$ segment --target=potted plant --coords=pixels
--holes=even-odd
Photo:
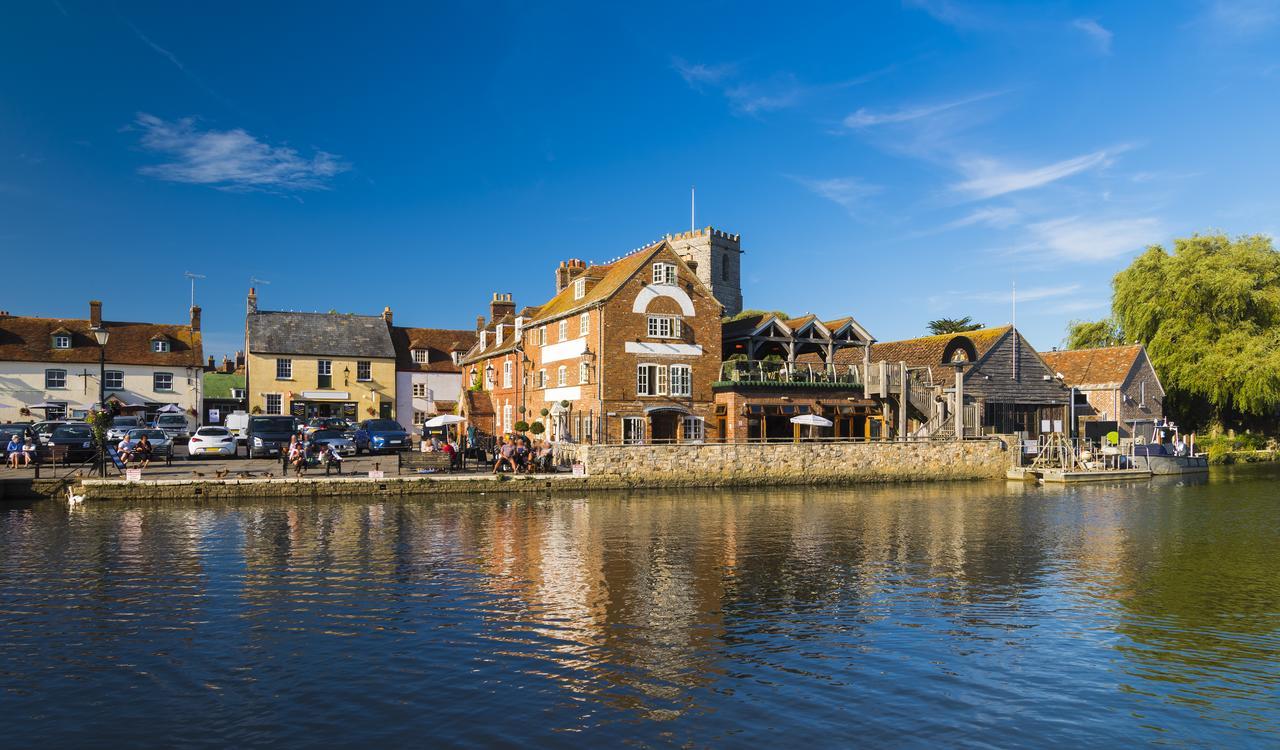
[[[251,414],[259,415],[263,413],[263,410],[261,406],[255,405],[251,410]]]
[[[545,417],[549,416],[550,411],[546,408],[544,408],[540,410],[540,416]]]
[[[529,431],[536,436],[540,435],[544,433],[546,429],[544,424],[540,421],[536,421],[530,425]]]
[[[526,432],[530,429],[530,425],[522,420],[515,423],[513,427],[516,432],[522,433]]]

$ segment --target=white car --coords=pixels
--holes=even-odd
[[[223,427],[208,426],[197,429],[188,442],[188,457],[192,460],[203,457],[234,457],[236,453],[236,439],[232,432]]]

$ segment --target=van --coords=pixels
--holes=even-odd
[[[225,421],[224,426],[236,436],[237,445],[242,445],[246,443],[248,438],[248,433],[249,415],[243,411],[236,411],[227,415]]]
[[[277,457],[288,448],[291,438],[297,431],[297,423],[293,417],[280,415],[255,416],[249,417],[247,431],[248,458],[267,457]]]

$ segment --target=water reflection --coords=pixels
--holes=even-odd
[[[45,504],[0,510],[0,678],[20,742],[40,736],[100,745],[159,736],[190,742],[404,742],[428,736],[450,743],[637,739],[641,744],[739,744],[772,739],[952,745],[1187,740],[1211,744],[1276,741],[1280,565],[1271,553],[1280,525],[1271,490],[1276,473],[1222,474],[1213,481],[1059,488],[1004,483],[612,495],[577,500],[502,496],[453,501],[260,503],[76,508]]]

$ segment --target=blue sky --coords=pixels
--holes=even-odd
[[[1275,234],[1280,186],[1280,0],[1220,0],[1149,3],[998,3],[928,0],[751,7],[742,3],[548,4],[427,4],[227,3],[207,17],[177,3],[35,1],[7,6],[0,34],[0,240],[6,260],[1,307],[17,314],[84,317],[89,298],[103,298],[108,319],[183,320],[190,291],[183,271],[199,272],[208,354],[238,349],[248,279],[258,277],[263,308],[376,313],[389,304],[403,324],[469,328],[494,291],[514,292],[518,304],[538,304],[550,295],[555,262],[572,256],[601,262],[689,225],[689,188],[697,185],[697,223],[742,234],[747,306],[859,318],[881,341],[921,334],[931,317],[971,315],[989,325],[1010,321],[1009,288],[1018,284],[1018,326],[1041,348],[1060,343],[1067,320],[1105,315],[1111,276],[1146,245],[1199,231]]]

